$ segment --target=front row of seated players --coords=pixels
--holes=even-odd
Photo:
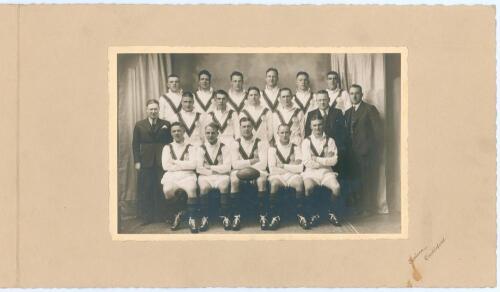
[[[262,230],[276,230],[281,224],[278,193],[287,188],[295,193],[298,224],[305,230],[318,224],[320,218],[319,213],[312,202],[312,193],[319,185],[327,188],[331,194],[328,219],[333,225],[340,226],[340,222],[333,210],[335,200],[340,192],[340,186],[331,167],[337,163],[337,150],[334,139],[327,137],[323,130],[323,120],[321,115],[315,115],[311,120],[312,134],[298,146],[290,141],[291,132],[288,124],[282,124],[278,129],[278,141],[273,147],[253,135],[253,123],[246,117],[239,119],[241,137],[228,146],[219,140],[219,127],[215,122],[205,126],[205,141],[199,148],[186,143],[184,133],[186,128],[180,123],[174,122],[171,127],[173,142],[165,146],[162,155],[162,164],[166,171],[162,180],[164,194],[167,200],[180,202],[187,199],[188,222],[191,232],[206,231],[208,227],[208,194],[213,190],[220,191],[220,216],[225,230],[239,230],[241,226],[241,181],[236,174],[239,170],[250,167],[258,171],[260,175],[255,181],[258,193],[258,219]],[[171,229],[175,231],[179,228],[184,211],[180,208],[175,216]],[[266,190],[269,182],[270,191]],[[199,196],[196,194],[199,187]]]

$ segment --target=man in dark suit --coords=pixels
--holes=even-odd
[[[161,191],[160,181],[163,175],[162,163],[161,160],[163,147],[172,141],[169,122],[158,118],[159,112],[159,101],[152,99],[147,101],[146,106],[147,118],[137,122],[134,128],[132,145],[135,167],[138,172],[138,191],[139,213],[143,220],[143,224],[148,224],[162,219],[163,214],[164,198]]]
[[[311,134],[311,123],[312,117],[319,114],[324,119],[324,131],[327,136],[333,138],[337,146],[339,159],[337,164],[333,169],[342,176],[344,172],[344,165],[346,150],[346,145],[347,131],[344,116],[341,110],[336,108],[335,101],[330,107],[329,104],[330,100],[328,92],[325,90],[319,90],[316,95],[316,101],[317,109],[310,111],[307,116],[305,127],[305,137],[309,137]]]
[[[356,84],[352,84],[349,90],[350,99],[353,106],[346,111],[346,117],[348,134],[349,167],[355,187],[354,196],[354,203],[366,214],[372,213],[376,211],[376,203],[378,168],[382,155],[383,129],[378,110],[374,106],[362,101],[363,94],[362,87]]]

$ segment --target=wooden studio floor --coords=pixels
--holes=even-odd
[[[261,231],[256,216],[248,216],[242,217],[242,227],[240,231],[225,231],[219,218],[212,218],[209,222],[209,230],[202,234],[263,234],[288,234],[308,234],[374,234],[397,233],[401,232],[401,213],[393,213],[391,214],[377,214],[363,217],[359,216],[352,216],[345,218],[341,227],[335,227],[328,222],[324,215],[319,226],[309,230],[304,230],[298,225],[297,220],[293,217],[282,218],[281,227],[275,231]],[[184,219],[179,230],[171,232],[169,224],[162,222],[154,223],[142,226],[140,220],[134,218],[122,221],[120,234],[186,234],[190,233],[187,223],[187,219]]]

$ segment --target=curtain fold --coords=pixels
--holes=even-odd
[[[118,158],[118,189],[119,211],[121,217],[136,216],[136,199],[137,177],[134,165],[131,145],[134,126],[136,122],[146,117],[145,108],[147,99],[158,99],[160,95],[166,91],[167,77],[170,72],[171,67],[169,54],[126,54],[119,55],[118,70]]]
[[[379,112],[382,120],[383,125],[385,125],[386,99],[384,54],[331,54],[331,69],[339,73],[341,81],[341,88],[348,89],[350,85],[355,84],[362,86],[364,95],[363,100],[375,106]],[[378,208],[378,213],[389,213],[388,208],[386,190],[385,159],[386,154],[384,150],[384,156],[379,171],[377,198]]]

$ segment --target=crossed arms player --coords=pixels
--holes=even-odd
[[[267,164],[267,149],[268,145],[266,141],[263,141],[253,135],[253,124],[248,118],[244,117],[240,121],[240,128],[241,138],[238,138],[232,147],[231,152],[233,170],[230,175],[231,185],[231,209],[232,225],[230,227],[224,224],[224,228],[228,231],[231,227],[233,230],[239,230],[241,222],[240,202],[240,180],[237,175],[238,170],[250,167],[258,171],[260,175],[256,180],[258,192],[259,208],[261,227],[268,225],[266,214],[266,202],[267,196],[266,192],[267,186],[267,178],[268,174],[266,170]],[[223,222],[227,220],[223,217]]]
[[[195,219],[198,200],[197,193],[197,179],[195,171],[196,167],[196,149],[190,144],[185,141],[185,128],[180,122],[174,122],[171,127],[171,131],[174,141],[163,148],[162,157],[162,163],[163,167],[166,172],[161,181],[163,185],[163,191],[166,199],[172,201],[176,201],[180,202],[185,201],[187,195],[187,205],[189,218],[188,222],[192,233],[197,233],[197,228]],[[179,227],[183,213],[182,207],[175,216],[171,229],[176,231]]]
[[[297,201],[297,214],[300,226],[307,229],[307,221],[304,215],[303,207],[304,195],[304,185],[303,180],[300,174],[303,170],[301,147],[295,144],[290,142],[291,133],[290,128],[287,124],[283,124],[278,127],[278,133],[279,139],[275,146],[268,149],[268,165],[270,173],[269,180],[270,188],[269,209],[271,216],[271,222],[268,229],[275,230],[279,227],[280,219],[278,207],[279,203],[279,199],[278,195],[279,191],[285,188],[289,188],[294,190]]]
[[[305,170],[302,174],[305,189],[306,201],[306,210],[308,218],[307,225],[311,227],[316,226],[319,222],[320,217],[319,212],[313,205],[312,201],[313,199],[312,195],[314,190],[319,186],[323,186],[330,191],[330,198],[328,216],[330,223],[336,226],[340,226],[340,222],[334,211],[335,202],[340,193],[340,185],[337,179],[337,174],[331,169],[337,162],[338,157],[337,150],[334,139],[325,135],[323,128],[323,120],[322,116],[318,114],[311,117],[311,124],[312,134],[302,141],[302,151]]]
[[[215,123],[209,123],[205,128],[205,141],[198,150],[197,165],[196,170],[198,174],[198,183],[200,191],[200,201],[201,223],[198,231],[206,231],[208,228],[208,206],[209,200],[208,195],[211,190],[219,190],[221,197],[221,213],[228,218],[229,200],[229,194],[230,180],[229,176],[231,169],[231,158],[229,146],[219,140],[219,126]],[[223,222],[223,224],[228,224],[228,222]]]

